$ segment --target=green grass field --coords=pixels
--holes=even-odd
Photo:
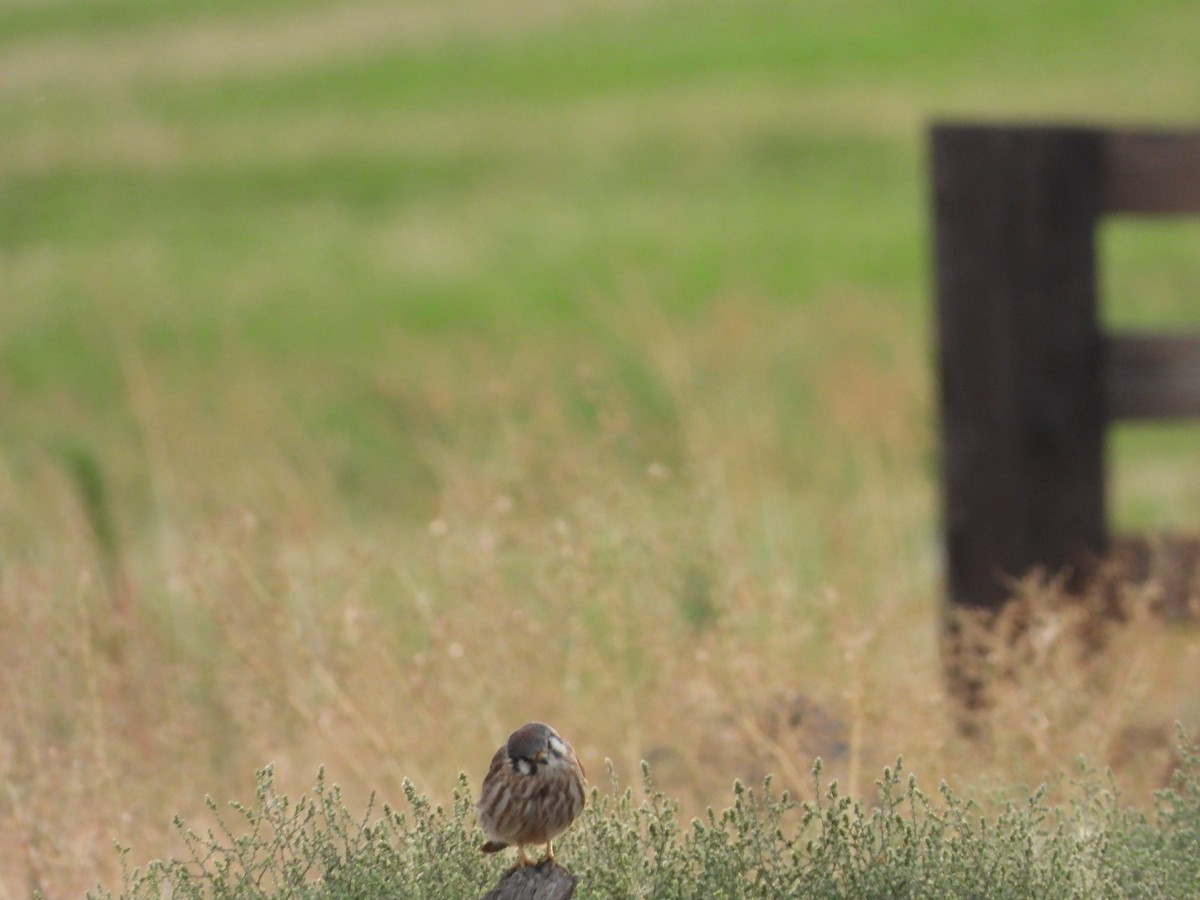
[[[269,760],[283,789],[305,788],[322,762],[353,804],[373,789],[394,800],[404,778],[445,799],[459,770],[477,779],[507,731],[531,718],[554,722],[596,772],[608,757],[628,783],[648,758],[661,786],[694,810],[769,771],[802,792],[813,756],[856,794],[900,752],[926,783],[1038,784],[1082,753],[1115,767],[1137,797],[1160,782],[1175,719],[1197,721],[1198,636],[1140,621],[1114,640],[1112,657],[1074,667],[1057,612],[999,708],[1006,724],[989,756],[960,742],[944,713],[937,653],[939,583],[925,134],[931,120],[961,117],[1194,127],[1200,71],[1195,2],[844,3],[486,0],[247,0],[6,0],[0,9],[0,642],[8,671],[0,698],[0,897],[74,892],[115,871],[114,837],[145,858],[174,853],[171,814],[204,818],[204,796],[245,796]],[[1106,318],[1122,326],[1200,325],[1200,222],[1112,222],[1102,234]],[[1195,527],[1194,430],[1175,426],[1114,435],[1114,520],[1121,527]]]

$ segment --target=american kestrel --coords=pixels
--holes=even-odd
[[[477,807],[481,825],[488,840],[480,848],[483,853],[494,853],[516,844],[518,850],[518,865],[532,864],[524,849],[527,844],[545,844],[545,859],[553,861],[552,839],[565,831],[579,815],[585,804],[587,785],[585,773],[572,747],[550,726],[540,723],[530,723],[515,731],[495,753],[484,781]]]

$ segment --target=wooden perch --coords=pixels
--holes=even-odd
[[[552,861],[543,861],[535,865],[519,866],[509,870],[482,900],[567,900],[573,895],[578,879],[563,867]]]

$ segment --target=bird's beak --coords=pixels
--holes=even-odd
[[[541,751],[536,754],[535,759],[536,763],[541,764],[546,763],[547,755],[545,751]]]

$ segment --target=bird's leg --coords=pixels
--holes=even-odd
[[[542,862],[548,861],[552,863],[554,862],[554,857],[552,845],[552,841],[547,841],[546,846],[546,852]]]
[[[525,844],[518,844],[518,853],[517,866],[527,866],[532,864],[532,861],[527,854],[525,848]]]

